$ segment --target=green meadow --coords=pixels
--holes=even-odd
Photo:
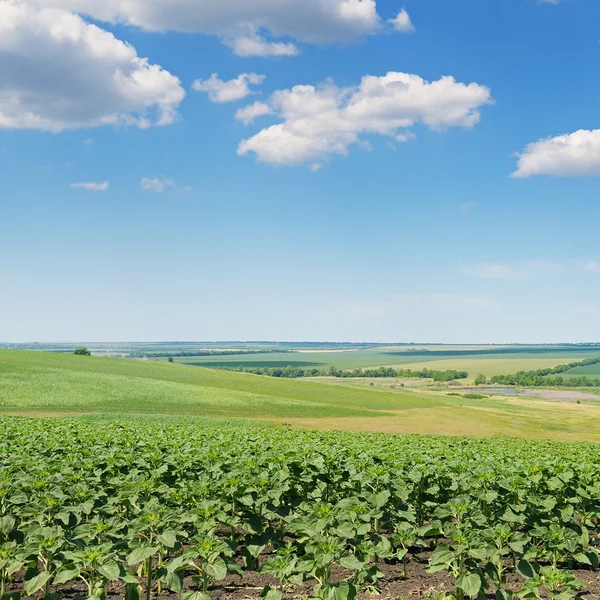
[[[143,418],[164,420],[231,419],[302,428],[481,436],[508,435],[532,438],[600,441],[600,406],[593,403],[564,403],[486,394],[484,398],[472,399],[460,394],[448,396],[449,391],[402,388],[391,382],[377,382],[372,386],[344,380],[287,380],[165,362],[102,358],[40,352],[1,350],[0,355],[0,414],[53,417],[66,415],[113,419]]]

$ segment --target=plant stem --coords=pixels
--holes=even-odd
[[[150,600],[151,595],[152,579],[152,566],[153,564],[152,557],[147,558],[147,581],[146,596],[146,600]]]

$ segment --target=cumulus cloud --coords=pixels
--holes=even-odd
[[[265,41],[264,37],[254,32],[244,36],[225,41],[225,44],[230,47],[235,54],[242,57],[257,56],[262,57],[285,56],[294,56],[299,54],[299,49],[294,43],[276,42]]]
[[[254,122],[257,117],[271,114],[271,109],[269,105],[258,100],[257,102],[237,110],[234,117],[247,125]]]
[[[574,133],[561,135],[551,138],[542,139],[527,146],[522,153],[518,154],[518,168],[511,176],[517,178],[525,178],[535,175],[576,176],[600,176],[600,130],[580,130]]]
[[[409,15],[405,9],[402,9],[394,19],[390,19],[390,23],[395,30],[404,33],[412,33],[416,30],[412,23]]]
[[[109,181],[102,182],[98,182],[76,183],[71,183],[70,186],[72,188],[76,188],[83,189],[89,191],[106,191],[109,187]]]
[[[406,141],[415,135],[407,129],[419,122],[433,129],[441,130],[451,127],[471,127],[480,120],[480,107],[492,102],[489,88],[475,83],[463,84],[450,77],[443,77],[436,81],[429,82],[416,75],[390,71],[384,76],[365,76],[356,88],[339,88],[330,79],[317,87],[310,85],[298,85],[291,89],[276,91],[270,98],[268,104],[271,112],[283,121],[262,130],[255,135],[242,141],[238,148],[238,155],[253,153],[262,161],[273,164],[288,165],[318,163],[332,155],[346,155],[352,145],[362,143],[361,134],[376,134],[387,136],[398,142]]]
[[[182,193],[192,190],[190,187],[179,187],[173,179],[164,177],[153,178],[145,177],[141,179],[140,184],[141,188],[145,191],[152,191],[158,193],[162,193],[169,188]]]
[[[240,74],[237,78],[227,81],[220,80],[217,73],[213,73],[209,79],[202,80],[198,79],[193,82],[192,86],[194,90],[208,93],[211,102],[224,103],[236,101],[244,98],[253,93],[249,86],[252,85],[260,85],[264,80],[266,76],[253,73],[246,73]]]
[[[112,34],[84,21],[78,16],[59,9],[37,9],[26,3],[14,0],[0,0],[0,128],[38,129],[54,132],[83,127],[123,124],[145,127],[170,124],[176,117],[178,107],[185,95],[178,78],[144,58],[140,58],[133,47],[115,38]]]
[[[288,38],[302,42],[315,44],[332,43],[346,43],[377,32],[381,25],[375,0],[183,0],[172,1],[151,0],[31,0],[41,6],[59,7],[93,17],[98,20],[113,23],[125,23],[150,31],[164,31],[171,30],[200,33],[218,36],[242,52],[250,50],[253,55],[258,48],[260,56],[292,54],[292,45],[261,47],[261,38],[256,38],[256,31],[275,39]],[[255,44],[247,43],[254,38]],[[238,47],[236,40],[241,40]]]

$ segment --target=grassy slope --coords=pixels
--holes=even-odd
[[[381,416],[380,411],[429,406],[436,401],[415,395],[399,396],[390,392],[372,393],[368,390],[354,390],[304,381],[284,380],[156,362],[148,362],[17,351],[0,351],[0,411],[86,412],[127,412],[213,416],[272,417]]]
[[[381,385],[368,389],[354,387],[341,380],[339,384],[276,379],[158,362],[148,362],[17,351],[0,351],[0,412],[34,415],[85,414],[108,415],[168,415],[172,417],[245,417],[309,427],[375,431],[484,435],[505,434],[526,437],[600,441],[600,406],[553,403],[526,399],[490,398],[483,400],[469,400],[440,393],[390,389]]]

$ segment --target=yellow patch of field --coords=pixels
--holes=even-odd
[[[510,400],[506,411],[496,407],[450,405],[406,410],[384,417],[320,419],[286,419],[285,424],[301,428],[311,428],[323,430],[334,429],[368,432],[433,434],[486,437],[501,435],[531,439],[551,439],[565,441],[583,441],[600,442],[600,407],[542,402],[535,402],[536,411],[532,411],[526,400]]]
[[[496,358],[482,357],[456,358],[452,357],[445,359],[408,364],[397,363],[396,368],[409,368],[413,370],[427,369],[444,371],[452,369],[469,372],[470,377],[474,377],[481,373],[487,376],[510,374],[523,370],[524,371],[554,367],[561,364],[565,364],[565,357],[515,358]]]

